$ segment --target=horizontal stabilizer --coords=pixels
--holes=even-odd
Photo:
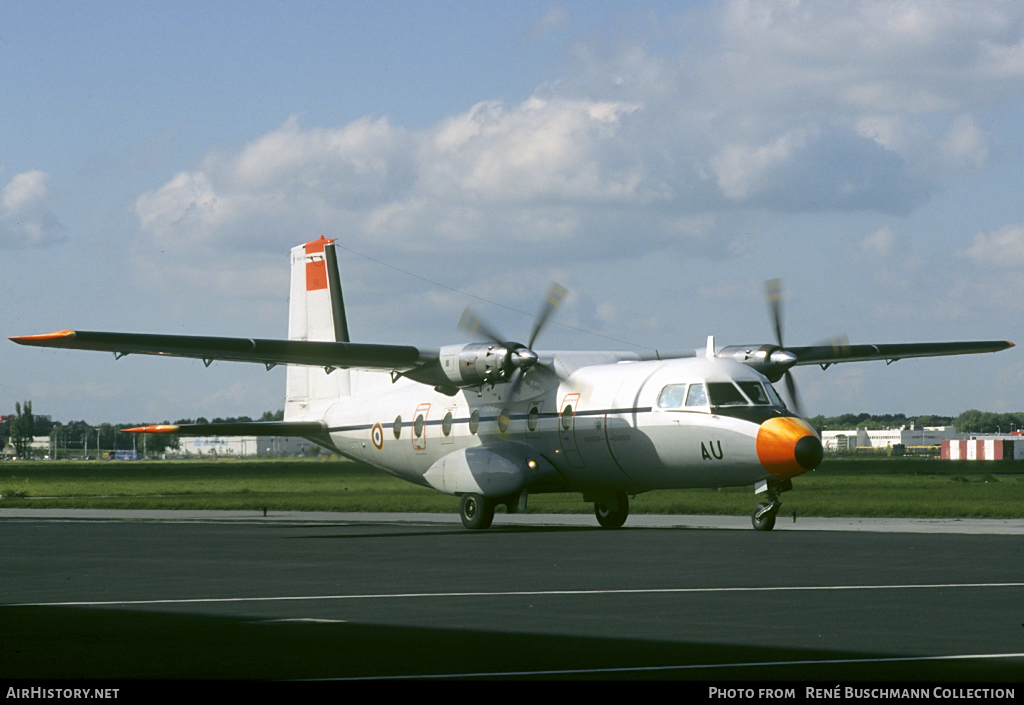
[[[321,421],[270,421],[268,422],[238,422],[191,424],[163,424],[124,429],[125,432],[140,433],[176,434],[186,436],[284,436],[307,437],[316,436],[326,433],[327,426]]]

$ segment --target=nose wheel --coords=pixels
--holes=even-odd
[[[752,524],[754,529],[760,531],[771,531],[774,527],[780,503],[772,502],[774,503],[760,503],[754,509],[751,516]]]
[[[793,485],[790,479],[784,480],[774,480],[762,481],[755,486],[755,492],[765,492],[769,501],[758,504],[754,509],[751,515],[752,524],[754,529],[760,531],[769,531],[774,528],[776,519],[781,503],[779,495],[783,492],[791,490]]]

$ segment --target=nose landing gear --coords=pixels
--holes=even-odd
[[[771,531],[774,527],[778,511],[781,504],[779,501],[773,503],[760,503],[754,509],[751,516],[752,524],[754,529],[760,531]]]
[[[767,493],[769,502],[757,504],[751,515],[752,524],[754,529],[760,531],[769,531],[774,528],[777,515],[781,505],[779,497],[780,493],[792,489],[792,480],[787,479],[783,480],[768,480],[759,482],[755,487],[755,493]]]

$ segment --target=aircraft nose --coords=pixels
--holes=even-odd
[[[761,424],[756,439],[756,446],[758,458],[764,468],[771,474],[781,479],[789,478],[813,469],[818,466],[823,458],[823,447],[813,428],[801,419],[793,417],[777,417],[768,420]]]

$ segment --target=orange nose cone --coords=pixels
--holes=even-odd
[[[756,448],[759,461],[769,473],[781,479],[789,478],[813,469],[820,463],[823,457],[823,449],[820,441],[812,428],[803,420],[792,417],[776,417],[766,421],[760,426],[756,440]]]

